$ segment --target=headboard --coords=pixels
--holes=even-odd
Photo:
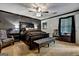
[[[34,24],[33,23],[23,22],[19,22],[20,31],[22,30],[20,29],[27,28],[34,28]]]
[[[21,29],[23,25],[26,27],[34,28],[34,24],[33,23],[21,22],[20,23]]]

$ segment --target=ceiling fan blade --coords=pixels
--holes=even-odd
[[[30,10],[29,10],[29,12],[35,12]]]
[[[49,11],[43,11],[43,13],[49,13]]]
[[[30,8],[27,10],[30,12],[36,12],[36,9]]]
[[[39,8],[38,7],[37,4],[32,4],[32,8],[35,9]]]

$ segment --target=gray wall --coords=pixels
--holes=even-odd
[[[75,19],[75,23],[76,31],[75,30],[76,36],[76,44],[78,44],[79,46],[79,12],[76,12],[72,13],[61,16],[53,18],[43,20],[42,22],[41,20],[41,30],[45,31],[46,32],[50,33],[50,35],[51,37],[54,29],[58,29],[59,18],[64,17],[71,16],[69,15],[74,15]],[[42,23],[45,22],[47,22],[47,29],[43,29],[42,27],[43,27]]]
[[[21,17],[21,22],[25,22],[32,23],[35,25],[33,26],[38,26],[38,29],[41,29],[41,21],[36,19],[25,17]]]
[[[0,16],[0,29],[3,29],[14,28],[14,25],[7,21],[7,20]]]
[[[75,24],[76,30],[76,44],[78,44],[79,46],[79,14],[75,15],[75,23],[76,25]]]
[[[42,21],[41,22],[41,30],[46,32],[50,33],[50,36],[52,36],[52,34],[54,30],[54,29],[58,29],[59,19],[59,18],[64,17],[71,16],[69,15],[74,15],[74,16],[78,14],[79,14],[79,12],[76,12],[72,13],[64,15],[57,17],[46,19]],[[43,22],[47,22],[47,29],[43,29],[42,27],[44,26],[42,24]]]
[[[39,29],[41,29],[41,21],[39,20],[28,17],[19,16],[14,14],[7,13],[0,11],[0,28],[8,29],[9,28],[14,28],[15,26],[19,26],[19,22],[22,21],[32,23],[36,26],[38,26]]]

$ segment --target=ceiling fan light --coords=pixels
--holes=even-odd
[[[41,12],[37,12],[36,15],[37,17],[41,17],[42,16]]]

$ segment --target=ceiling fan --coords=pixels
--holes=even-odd
[[[43,3],[33,3],[32,5],[31,3],[31,7],[27,10],[29,10],[29,12],[35,12],[37,17],[43,16],[42,13],[46,13],[44,14],[52,13],[48,10],[48,5],[45,3],[41,4]],[[54,14],[58,13],[56,12],[51,12]]]
[[[49,11],[47,9],[47,5],[46,4],[34,3],[35,4],[31,4],[31,8],[29,8],[29,12],[38,12],[45,13],[49,13]]]

